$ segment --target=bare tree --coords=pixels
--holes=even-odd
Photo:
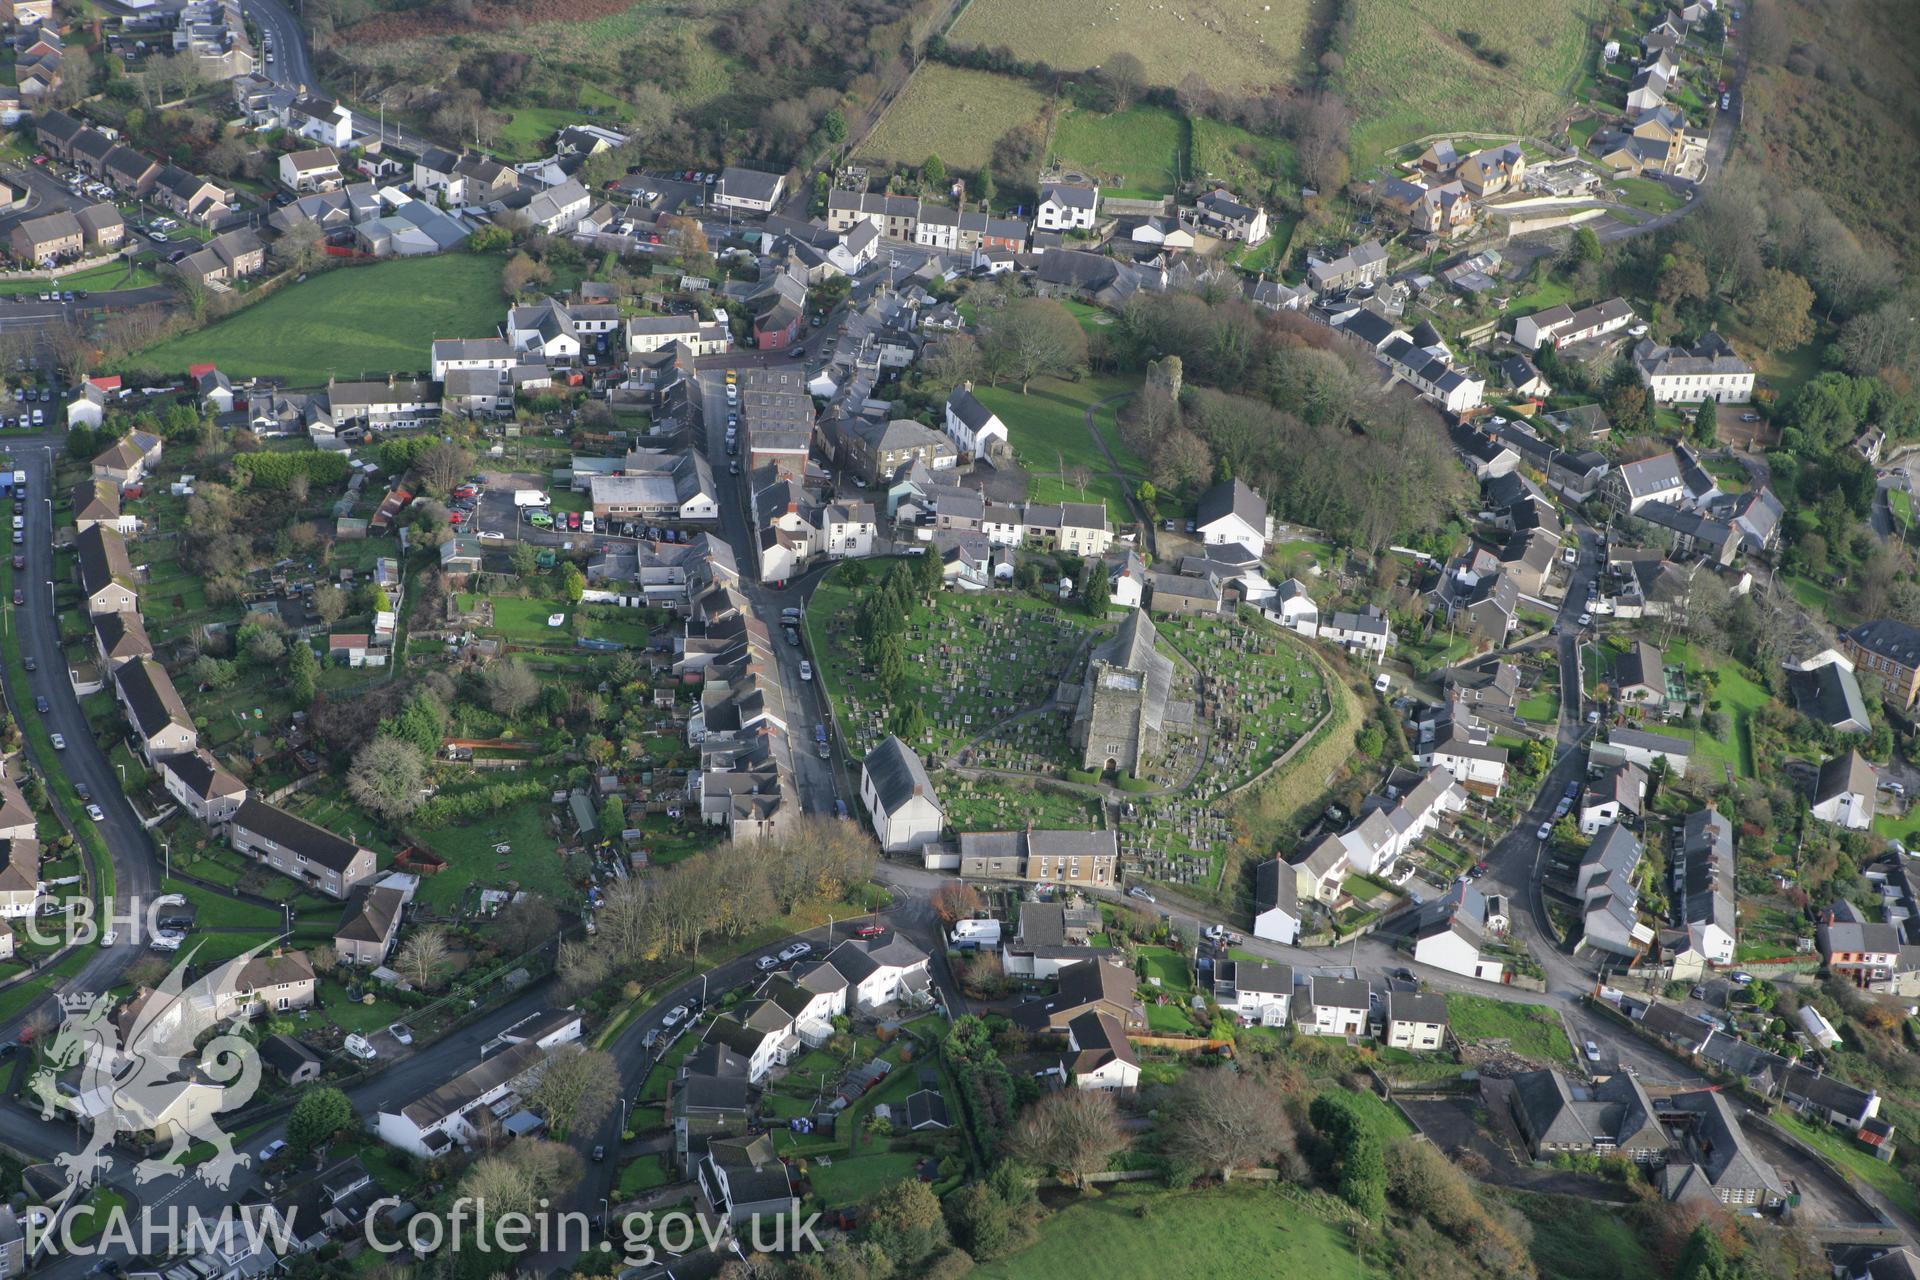
[[[617,1064],[609,1053],[567,1045],[552,1053],[528,1098],[534,1110],[544,1117],[557,1137],[576,1131],[591,1132],[608,1116],[617,1098],[620,1077]]]
[[[347,778],[348,790],[355,802],[379,816],[397,820],[419,808],[425,783],[425,762],[418,747],[397,737],[380,735],[357,753]]]
[[[1042,376],[1067,377],[1086,365],[1088,353],[1087,335],[1074,318],[1058,301],[1030,297],[1013,303],[984,323],[981,344],[983,365],[1019,382],[1024,395],[1033,379]]]
[[[395,958],[395,967],[417,987],[424,989],[433,986],[440,971],[447,963],[450,953],[447,931],[440,925],[429,925],[416,930],[401,947]]]
[[[943,883],[934,890],[929,900],[932,909],[946,927],[951,928],[958,920],[970,917],[982,907],[982,900],[978,892],[971,886],[959,880],[950,880]]]
[[[1176,1089],[1170,1108],[1170,1122],[1163,1129],[1163,1148],[1171,1158],[1192,1168],[1226,1172],[1266,1164],[1280,1157],[1293,1157],[1295,1134],[1284,1107],[1284,1099],[1264,1082],[1249,1073],[1190,1073]]]
[[[291,227],[275,242],[274,251],[296,273],[309,272],[319,265],[324,255],[324,236],[316,223],[302,222]]]
[[[1012,1152],[1019,1158],[1037,1167],[1053,1169],[1074,1184],[1082,1187],[1088,1174],[1103,1171],[1115,1155],[1126,1149],[1130,1142],[1121,1128],[1113,1100],[1107,1091],[1067,1088],[1044,1097],[1021,1114],[1011,1137]]]
[[[416,461],[415,466],[429,492],[439,497],[446,497],[465,478],[472,464],[472,457],[468,450],[456,443],[442,440],[423,451]]]
[[[326,584],[316,589],[312,602],[313,611],[322,621],[330,625],[344,615],[348,603],[346,592],[337,586]]]
[[[528,708],[539,695],[540,687],[537,679],[519,658],[508,657],[488,664],[482,671],[481,680],[493,710],[509,717],[517,715]]]

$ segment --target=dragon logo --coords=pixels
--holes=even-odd
[[[217,1114],[244,1106],[258,1089],[262,1071],[255,1046],[236,1032],[237,1016],[248,1014],[251,997],[243,990],[242,970],[267,944],[263,943],[188,984],[187,973],[194,951],[188,952],[159,986],[130,1002],[117,1018],[111,1016],[113,998],[104,992],[82,1008],[69,1009],[47,1053],[47,1066],[33,1075],[29,1086],[41,1099],[43,1120],[63,1110],[91,1123],[91,1137],[80,1150],[55,1157],[77,1187],[87,1186],[113,1165],[112,1145],[118,1134],[154,1131],[169,1139],[171,1147],[156,1157],[141,1160],[134,1169],[136,1184],[192,1173],[208,1185],[225,1189],[236,1171],[251,1162],[216,1124]],[[182,1163],[190,1148],[205,1143],[215,1154],[190,1166]],[[57,1075],[78,1068],[80,1078],[71,1092],[58,1086]]]

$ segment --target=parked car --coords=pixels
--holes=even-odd
[[[66,744],[63,734],[55,733],[49,738],[55,750],[65,750]]]
[[[377,1057],[377,1049],[363,1036],[356,1033],[347,1036],[342,1045],[350,1055],[361,1060],[371,1060]]]
[[[812,944],[802,941],[783,948],[778,954],[782,962],[790,962],[810,954],[812,950]]]
[[[683,1021],[689,1016],[689,1011],[685,1005],[678,1005],[667,1012],[662,1021],[662,1027],[671,1028]]]
[[[1128,896],[1148,902],[1157,902],[1155,896],[1143,886],[1135,885],[1128,889]]]
[[[765,955],[756,960],[756,967],[763,972],[770,971],[778,966],[779,960],[773,955]]]
[[[1598,1063],[1601,1059],[1600,1051],[1596,1043],[1589,1039],[1584,1042],[1583,1048],[1584,1054],[1589,1062]]]
[[[97,823],[104,821],[104,812],[97,803],[86,804],[86,811],[90,819]]]
[[[403,1023],[393,1023],[387,1029],[390,1035],[400,1044],[404,1046],[410,1046],[413,1042],[412,1030]]]
[[[259,1158],[262,1163],[268,1163],[288,1148],[288,1143],[284,1140],[276,1139],[259,1152]]]
[[[1544,841],[1550,838],[1552,828],[1550,822],[1542,822],[1536,832],[1537,839]]]
[[[596,1163],[604,1162],[606,1155],[606,1147],[602,1144],[596,1144],[592,1150],[591,1159]]]
[[[37,711],[42,714],[47,714],[50,710],[50,704],[48,700],[43,694],[35,697],[35,706]]]
[[[800,676],[803,681],[811,681],[813,677],[813,670],[810,661],[803,659],[800,663]]]
[[[878,937],[886,932],[885,926],[877,924],[867,924],[861,926],[854,931],[856,938],[869,939]]]

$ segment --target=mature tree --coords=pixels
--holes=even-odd
[[[513,954],[521,954],[552,938],[558,927],[558,914],[544,899],[532,896],[517,897],[497,914],[489,931],[497,939],[504,950]]]
[[[1130,1142],[1120,1126],[1113,1100],[1104,1090],[1063,1089],[1045,1096],[1021,1113],[1010,1140],[1014,1155],[1032,1166],[1055,1169],[1070,1182],[1083,1186],[1086,1175],[1105,1170],[1113,1157],[1126,1149]]]
[[[1098,560],[1090,560],[1084,569],[1086,580],[1082,588],[1083,605],[1088,614],[1096,618],[1105,618],[1111,603],[1111,585],[1105,563]]]
[[[1280,1157],[1291,1159],[1296,1138],[1282,1098],[1270,1085],[1250,1073],[1191,1073],[1177,1086],[1170,1107],[1170,1122],[1163,1127],[1163,1148],[1171,1159],[1191,1169],[1222,1172],[1270,1164]]]
[[[943,881],[933,892],[929,900],[930,906],[949,930],[958,920],[972,917],[983,905],[980,895],[973,887],[960,880]]]
[[[316,693],[319,664],[312,650],[305,641],[296,641],[291,647],[286,669],[287,687],[290,700],[298,707],[303,709],[310,705]]]
[[[947,184],[947,168],[937,154],[929,154],[921,167],[921,177],[926,186],[937,191],[943,191]]]
[[[1213,472],[1213,456],[1206,440],[1195,432],[1180,426],[1169,433],[1151,455],[1152,481],[1160,491],[1175,491],[1199,484]]]
[[[311,1088],[301,1093],[287,1119],[286,1140],[297,1156],[304,1156],[325,1146],[334,1137],[354,1124],[355,1114],[352,1104],[343,1092],[334,1087]]]
[[[550,269],[523,250],[511,256],[502,269],[502,291],[510,301],[534,289],[550,282],[552,274]]]
[[[274,252],[296,273],[310,272],[324,260],[324,237],[318,225],[312,222],[300,222],[281,234],[274,246]]]
[[[1684,302],[1704,300],[1709,294],[1709,286],[1705,265],[1698,248],[1691,243],[1678,243],[1661,261],[1656,282],[1656,297],[1663,305],[1674,306]]]
[[[1766,270],[1747,298],[1743,308],[1748,332],[1764,350],[1771,352],[1798,346],[1810,340],[1814,331],[1812,312],[1814,296],[1806,281],[1795,273],[1771,268]]]
[[[1109,56],[1098,69],[1098,78],[1112,93],[1114,110],[1125,110],[1133,104],[1147,82],[1147,72],[1141,60],[1131,52],[1123,50]]]
[[[493,661],[482,670],[481,680],[487,694],[489,704],[497,713],[510,717],[516,716],[530,707],[539,695],[540,688],[537,676],[516,656]]]
[[[440,972],[448,962],[451,950],[446,929],[438,925],[428,925],[414,930],[396,953],[394,966],[418,988],[427,989],[435,985]]]
[[[593,1132],[612,1110],[618,1098],[620,1077],[617,1063],[609,1053],[568,1044],[551,1054],[529,1098],[532,1108],[542,1116],[557,1136]]]
[[[356,756],[347,778],[348,791],[353,800],[375,815],[391,820],[400,820],[418,808],[426,778],[425,760],[418,747],[397,737],[381,736],[368,743]]]
[[[947,1245],[948,1235],[939,1200],[928,1184],[909,1177],[881,1191],[868,1200],[861,1230],[862,1238],[880,1247],[886,1257],[904,1274],[913,1274],[920,1264]]]
[[[538,550],[533,544],[516,541],[510,550],[509,555],[515,575],[524,578],[533,577],[537,571]]]
[[[324,584],[316,589],[312,598],[312,607],[316,616],[329,626],[336,622],[345,614],[348,603],[347,595],[340,587],[330,584]]]
[[[1056,300],[1029,298],[1014,302],[982,323],[982,362],[999,375],[1018,381],[1025,395],[1033,378],[1044,376],[1067,377],[1086,366],[1088,349],[1086,334],[1072,314]]]
[[[1703,447],[1712,447],[1717,439],[1717,401],[1709,397],[1701,402],[1695,414],[1692,424],[1691,432],[1694,442]]]
[[[561,581],[563,593],[569,602],[578,605],[582,599],[586,588],[586,579],[580,568],[571,561],[562,568]]]

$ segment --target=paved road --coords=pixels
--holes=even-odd
[[[35,761],[42,768],[88,787],[107,817],[99,825],[112,857],[118,903],[148,902],[157,894],[158,874],[154,849],[123,793],[117,773],[95,741],[59,656],[59,621],[54,602],[50,487],[53,444],[42,438],[25,438],[11,443],[16,468],[28,472],[25,540],[26,570],[15,575],[26,599],[23,607],[6,606],[10,625],[20,629],[23,653],[37,657],[39,670],[26,677],[29,687],[17,687],[11,673],[6,674],[7,700],[20,720],[35,716],[34,697],[48,697],[50,711],[42,718],[51,732],[62,734],[67,745],[55,761]],[[143,952],[124,927],[115,948],[99,948],[80,973],[60,986],[62,991],[102,991],[114,985],[122,972]],[[25,1014],[0,1028],[0,1038],[13,1038],[25,1020]]]
[[[272,33],[274,61],[270,64],[262,60],[258,69],[276,84],[312,90],[317,88],[306,38],[293,12],[279,0],[242,0],[242,12],[263,34]]]

